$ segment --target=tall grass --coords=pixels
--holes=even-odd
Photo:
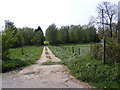
[[[10,60],[3,60],[2,63],[2,72],[5,72],[10,71],[16,69],[20,67],[29,66],[27,65],[35,64],[38,59],[39,59],[42,52],[43,48],[42,46],[27,46],[23,48],[24,55],[23,53],[22,55],[22,48],[18,48],[10,49]]]

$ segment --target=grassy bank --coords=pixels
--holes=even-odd
[[[63,64],[64,64],[69,67],[71,74],[74,76],[78,79],[85,82],[88,82],[89,84],[98,88],[118,88],[118,87],[120,88],[118,71],[118,67],[120,67],[120,65],[118,64],[114,65],[114,63],[111,67],[111,65],[104,65],[100,62],[102,61],[95,60],[90,56],[86,54],[84,53],[86,52],[83,52],[83,56],[79,56],[71,53],[66,50],[63,49],[59,47],[51,46],[50,47],[50,48],[56,56],[60,58],[62,60]]]
[[[22,48],[20,48],[10,49],[10,60],[3,60],[2,63],[2,72],[5,72],[10,71],[16,69],[20,67],[29,66],[27,65],[35,64],[38,59],[39,59],[42,52],[43,48],[42,46],[27,46],[23,48],[23,49],[24,54],[22,54]]]

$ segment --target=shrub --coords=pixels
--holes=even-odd
[[[78,79],[82,81],[88,82],[93,84],[92,85],[95,83],[99,83],[97,84],[104,83],[102,84],[97,86],[95,85],[96,87],[100,88],[104,88],[105,85],[108,88],[116,88],[120,87],[119,85],[118,87],[119,83],[118,85],[120,79],[119,78],[118,68],[120,68],[120,65],[119,64],[115,66],[104,65],[99,61],[90,59],[92,58],[87,56],[86,57],[82,57],[76,58],[77,59],[70,61],[72,62],[69,62],[67,66],[70,68],[72,74]],[[113,84],[112,86],[110,85]]]
[[[14,26],[10,26],[9,28],[2,32],[2,60],[8,60],[6,59],[10,58],[9,53],[9,49],[12,45],[14,41],[15,43],[16,38],[16,34],[14,34],[18,31],[17,30]]]
[[[102,59],[102,44],[100,43],[93,43],[95,44],[91,44],[91,49],[90,50],[91,54],[93,57],[94,58],[100,60]]]
[[[111,39],[109,38],[105,41],[107,41],[106,46],[106,57],[110,60],[115,62],[119,62],[120,64],[120,43],[117,43],[113,40],[115,39]]]
[[[106,59],[112,62],[119,62],[120,64],[120,43],[117,43],[113,40],[115,39],[109,38],[107,38],[106,41],[106,50],[105,48],[106,52],[105,50],[106,58]],[[102,60],[102,51],[103,49],[102,44],[98,43],[94,43],[96,44],[92,44],[91,47],[91,54],[95,59]]]

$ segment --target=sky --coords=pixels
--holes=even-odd
[[[45,33],[45,31],[48,27],[50,25],[54,23],[55,23],[58,28],[59,28],[63,25],[79,25],[77,24],[83,25],[88,24],[89,20],[90,20],[90,16],[92,16],[96,17],[97,15],[96,8],[99,3],[105,0],[0,0],[0,29],[1,31],[4,27],[4,22],[5,20],[9,20],[13,22],[14,22],[14,24],[17,28],[21,28],[26,26],[29,27],[36,29],[39,26],[41,26],[42,29]],[[107,1],[117,4],[120,0],[106,0]]]

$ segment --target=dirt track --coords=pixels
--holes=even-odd
[[[69,73],[69,72],[68,68],[62,65],[42,65],[42,63],[48,61],[57,62],[61,61],[60,59],[56,58],[54,54],[50,51],[48,47],[44,47],[43,52],[40,59],[36,62],[39,64],[32,65],[25,68],[17,73],[10,75],[6,75],[8,76],[3,75],[2,82],[2,87],[5,88],[90,88],[90,86],[88,84],[81,82],[77,80],[72,76]]]

